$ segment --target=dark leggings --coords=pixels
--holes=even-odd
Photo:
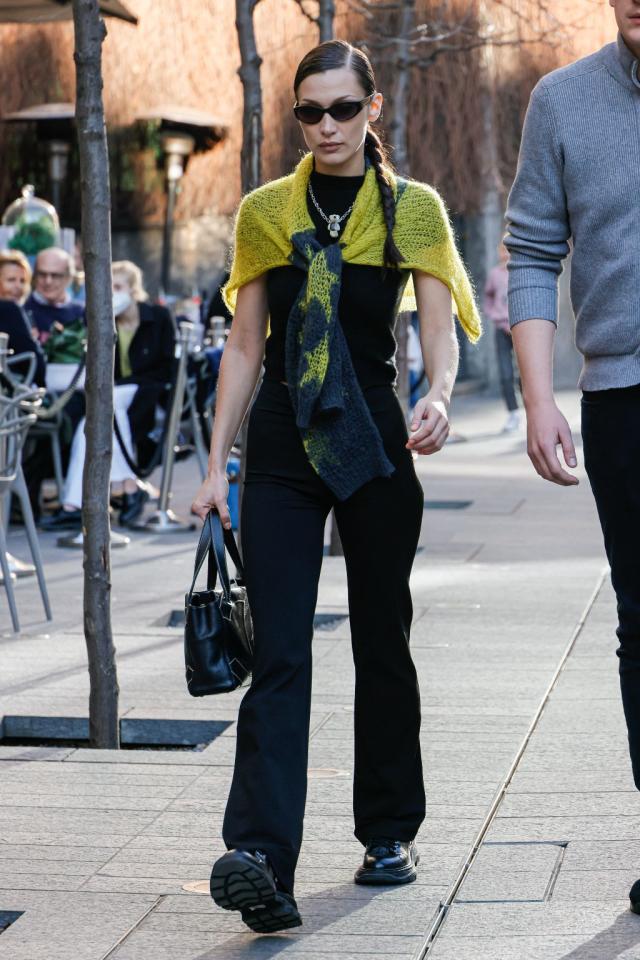
[[[496,345],[499,373],[503,397],[508,410],[512,412],[518,409],[518,404],[515,389],[514,357],[512,335],[497,327],[495,333]]]
[[[611,568],[612,583],[616,594],[619,624],[617,631],[621,693],[628,731],[631,758],[635,784],[640,790],[640,428],[640,385],[633,387],[583,393],[582,406],[582,429],[585,465],[594,495],[603,532],[606,552]]]
[[[372,387],[364,394],[395,470],[389,478],[370,481],[345,501],[338,503],[308,463],[294,420],[286,385],[265,380],[250,416],[246,481],[242,511],[242,546],[256,641],[256,655],[252,683],[240,706],[235,769],[222,832],[227,848],[264,850],[284,888],[293,893],[294,875],[301,842],[306,790],[311,684],[311,646],[326,517],[333,506],[345,554],[351,636],[356,673],[354,802],[355,834],[362,843],[379,836],[412,840],[424,817],[425,800],[419,740],[420,702],[416,671],[408,648],[412,610],[409,577],[417,546],[423,509],[423,495],[410,454],[404,447],[408,433],[393,387]]]

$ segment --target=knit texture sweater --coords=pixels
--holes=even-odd
[[[343,261],[383,267],[386,231],[380,193],[373,168],[369,166],[340,240],[325,247],[319,242],[307,205],[308,184],[314,162],[311,153],[304,157],[293,174],[258,189],[243,199],[236,224],[236,239],[233,266],[224,293],[229,309],[234,310],[237,291],[242,285],[273,268],[291,263],[308,275],[288,318],[285,352],[285,370],[294,413],[309,462],[336,497],[344,501],[370,479],[389,476],[393,470],[358,383],[338,314]],[[403,267],[423,270],[443,280],[451,289],[463,327],[473,340],[480,335],[480,323],[469,280],[459,257],[444,206],[437,193],[424,185],[401,180],[389,172],[396,203],[396,226],[393,236],[404,258]]]
[[[557,280],[572,243],[571,296],[576,319],[576,344],[585,359],[579,385],[588,390],[620,388],[640,383],[640,257],[638,253],[638,229],[640,221],[640,85],[638,62],[619,35],[618,40],[587,57],[545,76],[533,90],[524,126],[518,169],[507,209],[508,233],[505,241],[511,255],[509,266],[509,306],[511,326],[534,317],[557,323]]]

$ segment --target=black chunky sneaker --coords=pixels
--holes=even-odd
[[[640,914],[640,878],[632,886],[629,893],[631,911],[637,914]]]
[[[225,910],[240,910],[243,922],[256,933],[271,933],[301,925],[302,921],[294,897],[281,889],[265,854],[258,850],[252,851],[230,850],[213,865],[210,883],[211,896],[216,904]]]
[[[355,873],[354,880],[356,884],[369,885],[395,885],[413,882],[417,876],[416,867],[419,861],[419,855],[415,842],[396,841],[386,838],[377,838],[371,840],[366,847],[363,864]]]

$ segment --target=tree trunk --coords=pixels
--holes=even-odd
[[[334,37],[334,28],[335,6],[334,0],[320,0],[319,7],[318,21],[320,42],[331,41]]]
[[[396,54],[394,59],[390,94],[392,118],[389,128],[389,139],[394,152],[392,158],[396,168],[400,174],[406,175],[408,171],[408,117],[411,62],[411,35],[415,25],[415,0],[401,0],[400,5],[398,30],[395,42]]]
[[[80,160],[83,252],[85,265],[88,342],[86,373],[86,452],[83,476],[83,506],[84,626],[88,655],[90,682],[89,712],[91,746],[99,748],[119,748],[118,700],[119,692],[110,613],[110,546],[109,493],[112,450],[114,342],[115,333],[112,305],[111,270],[110,191],[106,134],[102,96],[101,51],[106,29],[99,12],[98,0],[73,0],[77,86],[76,114]]]
[[[243,85],[243,138],[241,154],[241,185],[243,194],[256,188],[261,183],[261,145],[263,137],[262,120],[262,102],[260,69],[262,62],[257,50],[253,20],[254,10],[260,0],[236,0],[236,23],[241,59],[241,65],[238,71]]]
[[[236,0],[236,24],[241,60],[241,65],[238,71],[243,87],[243,138],[241,152],[241,187],[243,195],[259,186],[261,182],[261,146],[263,137],[262,116],[262,98],[260,69],[262,62],[257,50],[253,18],[255,8],[260,0]],[[240,515],[246,470],[246,458],[248,423],[248,416],[245,416],[240,432],[240,445],[241,449],[238,499],[239,513]]]

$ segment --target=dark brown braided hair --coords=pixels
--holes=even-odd
[[[301,83],[309,76],[331,70],[345,68],[352,70],[356,75],[365,95],[370,96],[376,92],[376,84],[372,66],[367,56],[360,50],[341,40],[332,40],[320,44],[308,52],[299,64],[295,75],[293,87],[296,98]],[[380,191],[387,234],[384,246],[384,260],[386,266],[397,267],[404,260],[393,239],[393,230],[395,223],[395,202],[393,192],[384,167],[391,168],[386,150],[380,138],[372,129],[368,129],[365,140],[365,153],[374,168]]]

